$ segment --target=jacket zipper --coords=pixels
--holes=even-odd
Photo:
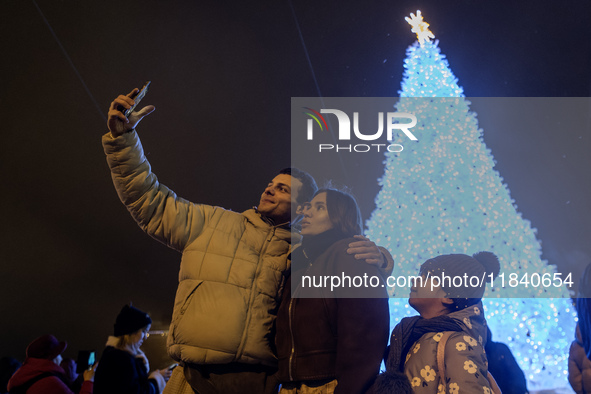
[[[294,304],[294,298],[291,298],[288,310],[288,316],[289,316],[288,320],[291,339],[291,350],[288,364],[289,378],[290,381],[294,381],[292,371],[292,367],[293,361],[295,354],[295,342],[293,330],[292,317],[296,314],[293,312]],[[301,284],[299,282],[295,289],[292,293],[295,295],[297,294]],[[301,250],[304,256],[308,261],[310,260],[304,249]],[[306,274],[310,269],[312,263],[310,263],[305,272]]]
[[[289,373],[289,380],[293,382],[292,368],[292,364],[295,353],[295,347],[293,330],[292,323],[292,315],[293,297],[290,301],[290,304],[288,309],[289,317],[289,321],[288,319],[291,338],[291,349],[288,367]]]
[[[266,241],[263,243],[262,247],[259,252],[259,258],[257,264],[257,269],[255,273],[251,287],[251,293],[248,305],[249,310],[252,308],[253,300],[255,296],[255,292],[254,289],[256,286],[257,281],[260,275],[260,270],[262,269],[263,259],[265,253],[272,239],[275,234],[276,227],[272,227],[272,228],[268,230]],[[235,358],[239,360],[242,355],[247,341],[247,337],[245,336],[237,351]],[[247,314],[247,320],[244,326],[246,332],[251,320],[252,313]]]

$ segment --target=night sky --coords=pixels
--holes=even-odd
[[[488,2],[478,1],[285,1],[151,1],[7,0],[0,2],[0,116],[2,127],[1,192],[2,245],[0,249],[1,353],[23,359],[26,343],[47,332],[71,343],[65,355],[74,356],[78,349],[101,349],[121,307],[130,302],[151,314],[155,329],[167,329],[175,293],[180,255],[148,237],[140,230],[116,196],[99,139],[106,131],[106,112],[112,99],[151,79],[151,88],[143,103],[156,105],[156,110],[137,127],[152,167],[160,181],[188,200],[242,211],[256,204],[265,185],[279,169],[290,165],[290,97],[397,97],[406,49],[416,38],[403,18],[420,8],[467,97],[591,97],[591,4],[588,0]],[[519,209],[538,231],[543,247],[543,258],[563,270],[579,273],[591,259],[590,114],[585,128],[560,130],[542,135],[533,128],[510,130],[499,126],[493,115],[477,114],[487,143]],[[361,209],[365,219],[371,214],[373,201],[365,201]],[[367,176],[378,181],[382,168]]]

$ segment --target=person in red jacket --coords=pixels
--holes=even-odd
[[[59,365],[62,359],[61,355],[67,346],[66,342],[57,340],[53,335],[43,335],[30,343],[26,350],[26,359],[22,366],[11,378],[8,383],[8,387],[9,393],[46,394],[73,394],[65,382],[65,372]],[[84,382],[80,390],[79,394],[92,394],[93,390],[94,368],[84,372]]]

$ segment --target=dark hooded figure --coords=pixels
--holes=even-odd
[[[569,375],[568,379],[570,384],[577,394],[591,393],[591,288],[591,263],[585,269],[580,280],[578,295],[576,301],[576,306],[578,317],[578,322],[575,334],[575,339],[570,346],[568,368]]]
[[[525,376],[515,359],[510,349],[506,344],[492,341],[492,333],[489,326],[487,329],[487,339],[485,347],[489,370],[492,375],[499,378],[497,382],[503,394],[523,394],[528,392]]]

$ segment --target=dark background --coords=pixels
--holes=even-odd
[[[121,307],[128,302],[152,314],[155,329],[166,329],[171,315],[180,255],[144,235],[122,205],[113,189],[100,142],[110,101],[151,79],[153,86],[144,101],[158,109],[137,127],[154,170],[164,184],[191,201],[220,205],[240,212],[251,207],[279,168],[290,166],[290,98],[300,96],[397,97],[406,49],[416,38],[403,18],[420,8],[467,97],[588,97],[591,89],[591,2],[584,0],[563,2],[555,1],[338,1],[155,1],[5,0],[0,3],[0,63],[1,177],[0,320],[1,356],[11,355],[23,360],[25,345],[40,334],[51,333],[70,342],[66,355],[73,356],[78,349],[101,349]],[[563,271],[579,272],[591,259],[589,127],[540,135],[535,128],[511,130],[498,126],[494,115],[478,114],[481,128],[521,213],[536,227],[543,244],[543,257]],[[366,219],[374,208],[370,202],[362,207]],[[370,180],[383,175],[378,167]]]

